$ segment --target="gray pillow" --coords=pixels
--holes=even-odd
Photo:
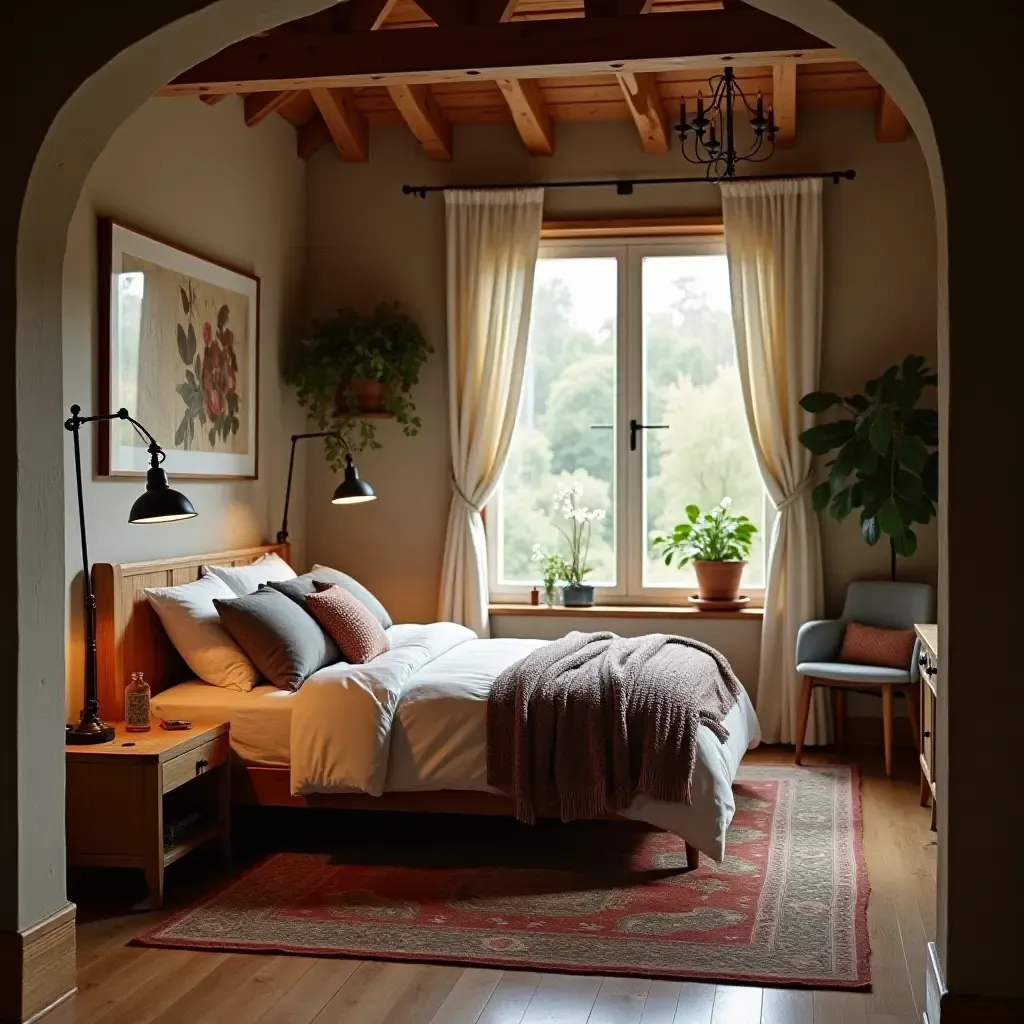
[[[234,599],[215,599],[213,603],[224,627],[268,681],[279,688],[297,690],[309,676],[324,666],[340,660],[340,654],[335,643],[308,613],[274,589],[262,585],[255,593]]]
[[[382,628],[387,629],[393,625],[392,619],[384,607],[373,594],[354,579],[346,574],[328,567],[316,565],[311,572],[286,581],[268,581],[267,586],[283,594],[304,608],[306,597],[316,592],[315,583],[317,581],[341,586],[352,596],[361,602],[379,622]]]

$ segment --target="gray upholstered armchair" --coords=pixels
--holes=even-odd
[[[933,588],[926,584],[903,582],[866,581],[852,583],[848,588],[842,615],[838,620],[819,620],[806,623],[799,629],[796,645],[796,669],[804,678],[797,732],[796,764],[801,762],[809,711],[815,686],[826,686],[832,690],[835,709],[837,737],[841,743],[847,690],[881,691],[883,703],[883,725],[886,773],[891,774],[892,751],[893,696],[896,689],[905,695],[915,746],[919,741],[917,719],[919,642],[915,643],[912,661],[903,669],[845,663],[838,660],[846,624],[851,621],[885,628],[912,629],[915,624],[934,621],[935,601]]]

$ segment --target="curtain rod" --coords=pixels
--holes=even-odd
[[[539,187],[545,189],[585,188],[594,187],[615,187],[618,195],[630,195],[636,186],[663,185],[693,183],[720,184],[723,179],[715,180],[702,176],[690,177],[675,177],[622,179],[575,180],[510,184],[436,185],[423,186],[406,184],[402,186],[403,194],[425,198],[430,193],[462,190],[475,191]],[[846,170],[797,174],[739,175],[724,180],[728,182],[737,181],[770,181],[811,179],[831,179],[834,185],[843,180],[853,180],[857,173],[851,169]]]

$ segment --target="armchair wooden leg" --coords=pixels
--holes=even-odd
[[[794,763],[800,765],[802,761],[806,731],[813,693],[814,683],[810,677],[804,676],[795,742],[796,747]]]
[[[700,853],[698,849],[687,842],[685,846],[687,862],[687,871],[696,870],[700,864]]]
[[[835,725],[835,734],[837,747],[843,747],[845,736],[845,689],[838,687],[832,687],[832,694]]]
[[[885,771],[887,776],[891,776],[892,772],[893,711],[893,684],[882,684],[883,728]]]
[[[921,739],[918,710],[919,694],[916,687],[905,687],[902,691],[906,701],[909,723],[916,752],[920,757],[921,749]]]

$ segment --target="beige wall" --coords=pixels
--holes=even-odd
[[[96,216],[108,215],[198,252],[254,272],[261,277],[259,480],[231,482],[176,481],[200,513],[194,520],[157,527],[129,526],[127,512],[144,486],[144,480],[109,480],[95,477],[94,427],[82,431],[90,557],[94,561],[123,561],[202,552],[261,543],[271,539],[279,526],[289,434],[300,423],[299,411],[279,380],[279,352],[299,321],[305,223],[305,166],[295,153],[294,129],[275,117],[256,131],[244,127],[240,100],[232,99],[212,108],[199,103],[154,99],[145,104],[118,130],[90,172],[69,227],[63,279],[63,374],[65,406],[78,402],[87,413],[97,408],[97,301]],[[65,437],[66,570],[68,601],[67,709],[69,717],[78,715],[82,701],[81,569],[72,445]],[[301,559],[304,487],[301,476],[295,490],[296,556]]]
[[[376,504],[338,510],[327,504],[335,481],[319,457],[309,479],[308,533],[311,557],[351,571],[379,594],[398,619],[426,620],[435,616],[450,480],[445,357],[443,198],[421,200],[402,196],[402,183],[430,184],[688,173],[680,158],[643,155],[631,123],[559,125],[554,158],[527,157],[511,125],[457,128],[453,163],[426,160],[407,130],[374,130],[369,164],[344,164],[326,149],[309,163],[307,305],[312,316],[349,302],[364,307],[381,299],[400,299],[419,321],[435,349],[415,397],[424,422],[422,434],[410,440],[385,423],[382,450],[361,455],[358,466],[380,495]],[[856,181],[826,188],[826,291],[822,387],[844,391],[861,387],[864,381],[910,351],[936,357],[936,270],[934,212],[925,164],[916,140],[883,145],[874,140],[874,112],[867,110],[801,112],[797,146],[777,154],[768,167],[776,171],[856,168]],[[550,217],[718,212],[719,190],[699,184],[637,190],[632,197],[617,197],[611,189],[548,191],[547,212]],[[888,573],[887,552],[863,545],[855,518],[841,525],[823,520],[826,587],[829,611],[837,611],[849,580]],[[748,670],[740,674],[753,691],[760,629],[742,625],[713,631],[727,653]],[[900,571],[934,583],[937,571],[935,529],[923,529],[919,553]],[[495,623],[495,632],[544,635],[536,620],[519,617]]]

